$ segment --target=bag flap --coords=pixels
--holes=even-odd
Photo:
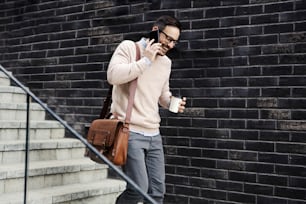
[[[93,144],[94,145],[108,147],[112,145],[113,143],[118,130],[123,124],[124,123],[116,119],[97,119],[92,122],[92,123],[89,129],[87,137],[88,142]]]

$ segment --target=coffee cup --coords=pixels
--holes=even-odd
[[[180,102],[181,104],[182,99],[177,97],[171,96],[169,108],[169,112],[170,111],[174,113],[178,113],[179,108],[180,106]]]

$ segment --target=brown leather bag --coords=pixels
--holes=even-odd
[[[112,92],[112,85],[110,88],[106,100],[104,101],[103,108],[100,115],[100,119],[95,119],[91,124],[87,136],[87,141],[91,144],[102,154],[116,165],[120,166],[126,164],[128,146],[129,132],[129,126],[131,114],[137,83],[137,78],[131,82],[129,89],[129,95],[128,104],[125,121],[123,122],[117,119],[109,119],[109,116],[107,116],[108,109]],[[94,153],[86,149],[85,156],[98,163],[104,163]],[[136,48],[136,62],[140,57],[140,51],[138,46],[135,42]]]
[[[87,137],[87,141],[91,144],[102,154],[116,165],[124,165],[126,161],[127,150],[128,148],[129,129],[128,124],[124,124],[123,122],[116,119],[97,119],[92,122]],[[86,152],[86,156],[90,157],[90,159],[94,161],[99,163],[103,163],[95,154],[88,150]]]

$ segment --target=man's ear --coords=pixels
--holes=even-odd
[[[153,26],[152,29],[152,31],[158,30],[159,29],[158,26]]]

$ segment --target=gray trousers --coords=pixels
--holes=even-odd
[[[162,204],[165,192],[165,172],[164,155],[161,135],[151,136],[145,136],[134,132],[130,132],[129,142],[128,149],[128,155],[126,164],[123,166],[123,170],[143,191],[148,193],[157,203]],[[145,202],[140,194],[134,190],[133,190],[132,186],[128,185],[126,189],[117,199],[116,204],[136,204],[139,202]]]

